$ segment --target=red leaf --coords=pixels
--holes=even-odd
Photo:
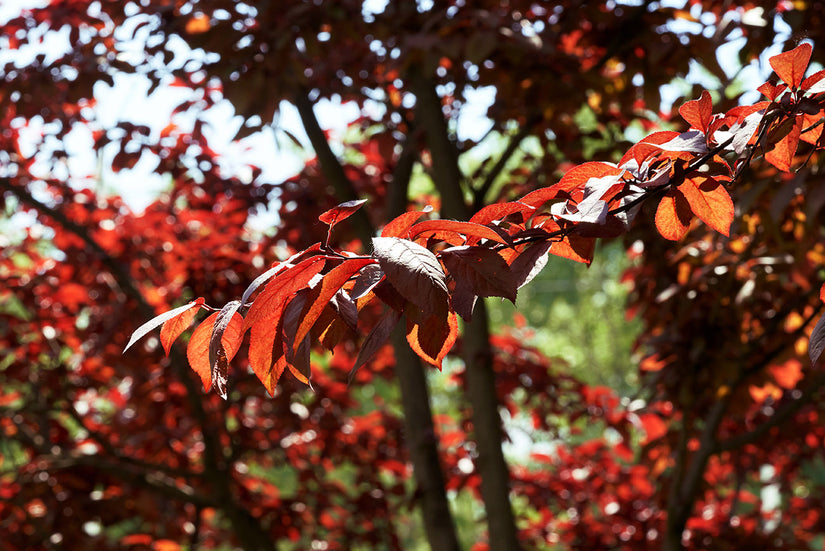
[[[411,316],[407,316],[407,340],[413,350],[420,357],[425,361],[441,369],[443,359],[455,343],[458,333],[458,323],[456,314],[452,312],[446,312],[446,316],[435,314],[428,317],[419,322],[414,321]]]
[[[808,43],[802,43],[794,49],[774,56],[769,59],[769,63],[779,77],[792,89],[798,88],[802,81],[810,60],[812,52],[812,46]]]
[[[558,183],[551,186],[540,188],[529,193],[519,199],[519,202],[523,203],[535,209],[540,207],[549,201],[553,200],[567,198],[565,197],[560,197],[562,191]]]
[[[588,181],[593,178],[601,178],[607,176],[616,176],[622,173],[623,170],[614,165],[608,163],[591,161],[578,165],[567,171],[559,181],[557,185],[559,189],[570,192],[578,188],[583,188]]]
[[[666,193],[659,204],[655,217],[655,224],[661,235],[667,239],[677,241],[684,237],[688,230],[692,216],[689,203],[682,192],[677,189],[672,189]]]
[[[160,332],[160,340],[167,357],[170,353],[171,347],[174,342],[191,324],[204,302],[204,298],[200,298],[187,304],[179,314],[172,318],[164,322]]]
[[[290,296],[306,286],[309,281],[322,270],[325,264],[326,257],[320,256],[311,257],[288,269],[269,282],[265,288],[256,298],[249,310],[244,321],[244,331],[260,321],[273,318],[280,315],[285,301]]]
[[[530,215],[535,211],[535,207],[519,201],[513,201],[515,202],[496,203],[483,207],[470,218],[469,222],[486,225],[494,221],[502,220],[511,215],[518,213],[523,215],[521,220],[523,223],[526,214]]]
[[[433,208],[429,205],[421,211],[407,212],[395,218],[384,227],[381,233],[381,237],[408,237],[406,234],[410,227],[416,222],[426,213],[432,212]]]
[[[209,361],[209,346],[213,329],[219,313],[215,312],[204,320],[195,330],[190,338],[187,350],[187,357],[191,368],[201,377],[206,391],[212,387],[212,370]],[[234,356],[240,346],[242,333],[242,319],[239,314],[234,313],[231,320],[227,325],[221,340],[225,353],[226,360],[230,361]]]
[[[280,376],[286,361],[283,357],[283,347],[281,337],[282,326],[280,319],[276,322],[270,323],[261,323],[253,325],[250,334],[250,340],[248,356],[250,367],[271,395],[273,395],[275,386]],[[279,362],[283,360],[280,371],[273,368],[273,361]]]
[[[325,306],[331,301],[333,297],[352,276],[365,266],[374,262],[371,258],[359,258],[357,259],[347,259],[323,276],[318,295],[305,314],[298,327],[294,340],[285,343],[288,352],[293,349],[290,343],[301,343],[315,322],[320,316]]]
[[[800,89],[807,91],[811,94],[816,94],[825,92],[825,70],[820,70],[805,79],[801,84]]]
[[[775,101],[788,87],[784,84],[774,84],[770,82],[765,82],[756,89],[771,101]]]
[[[596,243],[596,238],[584,237],[573,234],[565,237],[562,241],[554,242],[549,251],[553,255],[569,259],[589,265],[592,261]]]
[[[417,306],[426,314],[444,309],[448,299],[448,289],[446,283],[446,275],[434,254],[427,249],[411,241],[393,237],[379,237],[373,239],[374,254],[391,284],[403,297]]]
[[[482,247],[463,247],[451,249],[444,249],[440,254],[442,261],[457,285],[469,287],[473,295],[484,297],[499,296],[515,302],[517,290],[516,283],[505,260],[496,252],[488,248]]]
[[[360,209],[363,204],[368,200],[365,199],[344,202],[329,210],[323,213],[319,216],[319,220],[329,225],[331,230],[337,223],[347,218]]]
[[[227,392],[227,382],[228,360],[225,348],[222,341],[229,323],[230,323],[240,306],[240,301],[236,300],[228,303],[220,310],[217,317],[210,337],[209,352],[209,363],[211,367],[211,379],[213,386],[222,398],[226,400]],[[231,335],[231,338],[237,339],[237,347],[239,347],[242,336],[242,331],[238,331],[237,335]]]
[[[656,146],[666,143],[679,135],[679,133],[674,131],[660,131],[649,135],[633,146],[626,152],[619,163],[621,167],[631,160],[635,160],[638,165],[639,165],[652,154],[661,152],[661,148]]]
[[[401,314],[395,310],[389,309],[373,328],[364,340],[361,346],[357,358],[348,376],[350,384],[354,379],[355,375],[359,368],[372,358],[372,357],[385,343],[400,320]]]
[[[734,217],[734,207],[733,202],[725,187],[711,177],[699,177],[692,179],[686,179],[678,188],[684,195],[693,213],[709,226],[724,235],[729,237],[729,229]]]
[[[491,240],[503,244],[508,244],[500,234],[488,227],[471,222],[466,222],[451,220],[427,220],[416,224],[409,228],[409,238],[412,239],[426,232],[437,232],[441,231],[454,232],[459,234]]]
[[[816,145],[820,139],[825,128],[825,124],[821,124],[810,130],[801,134],[800,139],[805,142],[814,145]],[[825,111],[819,111],[819,113],[815,115],[811,115],[805,114],[803,117],[803,121],[802,125],[803,129],[810,127],[821,120],[825,118]]]
[[[296,264],[301,262],[305,256],[308,258],[314,255],[314,253],[320,251],[321,247],[321,243],[316,243],[310,247],[293,255],[285,261],[278,263],[256,278],[247,288],[243,294],[241,301],[242,305],[246,305],[248,299],[257,288],[285,269],[292,267],[292,263]]]
[[[804,117],[798,115],[791,123],[786,134],[775,143],[774,147],[765,154],[765,160],[769,162],[781,171],[790,172],[799,143],[804,121]],[[777,131],[781,134],[786,130],[781,124]]]
[[[187,304],[161,314],[146,322],[133,332],[128,343],[123,351],[124,353],[136,342],[152,330],[157,327],[196,307],[200,307],[204,302],[204,298],[200,298]],[[175,338],[180,334],[178,333]]]
[[[691,127],[699,130],[706,135],[713,115],[712,110],[713,105],[709,92],[705,90],[698,100],[692,100],[685,103],[679,108],[679,112],[682,117]]]

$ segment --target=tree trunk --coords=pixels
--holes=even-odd
[[[416,494],[421,506],[423,521],[428,540],[433,551],[453,551],[459,549],[455,528],[446,495],[444,479],[438,455],[437,439],[432,420],[432,414],[424,369],[416,354],[412,351],[406,341],[403,323],[393,332],[392,340],[396,355],[396,369],[402,394],[407,444],[413,465],[416,483]]]
[[[489,340],[489,322],[482,298],[477,302],[472,322],[465,324],[464,339],[464,356],[468,385],[468,396],[472,409],[472,418],[478,449],[477,467],[481,480],[481,491],[487,517],[490,546],[492,551],[512,551],[520,548],[509,496],[509,471],[503,455],[501,421],[495,389],[495,379],[492,367],[492,352]],[[462,192],[462,175],[459,168],[455,144],[450,140],[448,129],[441,110],[441,102],[432,83],[414,69],[410,74],[417,99],[416,116],[418,123],[422,125],[432,159],[432,177],[441,197],[443,217],[466,220],[472,215]]]
[[[477,301],[471,322],[465,324],[463,345],[467,384],[467,392],[472,408],[472,418],[478,453],[477,467],[481,477],[481,492],[487,515],[490,549],[495,550],[520,550],[515,523],[509,499],[510,483],[509,471],[502,450],[503,434],[495,389],[495,374],[493,370],[493,358],[489,338],[489,322],[484,299]]]

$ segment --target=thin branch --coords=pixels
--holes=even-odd
[[[485,179],[479,187],[473,191],[473,212],[478,211],[486,204],[485,199],[493,185],[525,138],[529,136],[533,128],[541,119],[538,115],[530,118],[520,127],[518,132],[512,136],[506,148],[492,169],[485,175]]]
[[[413,67],[410,71],[409,79],[416,98],[415,112],[417,125],[422,126],[432,161],[432,177],[441,197],[442,205],[442,215],[447,218],[467,220],[470,213],[464,196],[462,184],[463,176],[458,164],[458,152],[454,141],[450,137],[450,133],[442,111],[442,104],[432,81],[421,74],[417,67]]]
[[[212,495],[198,493],[190,486],[177,484],[173,478],[159,472],[145,472],[135,471],[117,463],[106,461],[99,456],[91,455],[63,455],[47,459],[49,469],[60,470],[68,470],[78,468],[90,468],[136,486],[152,490],[166,497],[186,503],[191,503],[200,508],[211,507],[223,508],[223,504]]]
[[[332,186],[339,201],[349,201],[358,199],[355,187],[346,174],[340,161],[332,150],[324,132],[319,123],[314,111],[314,106],[307,93],[303,92],[296,95],[295,104],[310,142],[316,154],[323,175]],[[374,234],[373,227],[363,209],[355,213],[350,219],[359,239],[365,244],[369,243]]]
[[[718,443],[715,452],[719,453],[733,450],[755,442],[766,436],[772,429],[781,425],[804,406],[810,404],[816,392],[825,385],[825,373],[818,373],[813,377],[800,396],[784,403],[781,407],[779,407],[769,419],[752,430],[732,437]]]

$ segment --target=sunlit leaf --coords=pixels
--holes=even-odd
[[[808,43],[802,43],[792,50],[784,52],[769,58],[769,63],[776,73],[790,88],[797,89],[802,82],[810,60],[812,52],[812,46]]]
[[[665,194],[661,200],[657,209],[655,217],[655,224],[661,235],[667,239],[677,241],[681,239],[687,234],[692,216],[689,203],[682,192],[677,189],[672,189]]]
[[[187,304],[166,312],[155,317],[145,323],[133,332],[128,343],[123,351],[124,353],[136,342],[155,328],[194,308],[199,308],[205,301],[201,298]]]

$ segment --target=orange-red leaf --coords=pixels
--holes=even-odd
[[[202,298],[200,298],[187,304],[161,314],[146,322],[133,332],[128,342],[123,351],[124,353],[136,342],[141,338],[157,327],[187,311],[196,307],[200,307],[204,302]]]
[[[692,216],[689,203],[682,192],[677,189],[672,189],[663,197],[659,204],[655,217],[655,224],[661,235],[667,239],[677,241],[684,237],[688,230]]]
[[[488,224],[494,221],[502,220],[508,216],[518,213],[522,214],[522,222],[525,214],[530,215],[536,208],[519,201],[512,201],[514,202],[494,203],[486,206],[481,209],[472,216],[469,221],[478,224]]]
[[[698,100],[692,100],[685,103],[679,108],[679,112],[683,119],[693,128],[700,130],[706,134],[712,118],[712,101],[709,92],[705,90]]]
[[[273,367],[273,361],[280,362],[283,358],[282,344],[280,340],[281,332],[281,324],[279,319],[278,322],[268,323],[261,323],[253,325],[250,334],[250,340],[248,356],[250,367],[272,396],[276,384],[281,372],[276,373]]]
[[[421,211],[406,212],[390,221],[383,229],[381,233],[381,237],[407,237],[406,233],[413,224],[414,224],[425,214],[432,211],[432,207],[428,205]]]
[[[661,148],[656,146],[666,143],[679,135],[679,133],[674,131],[659,131],[645,137],[639,142],[631,147],[620,160],[619,165],[623,166],[631,160],[635,160],[639,165],[652,154],[661,152]]]
[[[339,222],[347,218],[360,209],[367,200],[363,199],[344,202],[329,210],[323,213],[319,216],[319,220],[329,225],[331,229]]]
[[[451,311],[446,313],[446,318],[438,314],[432,315],[419,322],[414,321],[409,315],[407,319],[407,340],[413,350],[420,357],[425,361],[441,369],[443,360],[455,342],[458,334],[458,323],[456,314]]]
[[[269,282],[263,291],[259,294],[250,308],[244,320],[244,331],[255,324],[262,320],[271,319],[279,315],[287,298],[308,284],[311,279],[323,269],[327,257],[315,256],[304,260],[293,267],[288,269]]]
[[[160,332],[160,340],[167,357],[169,354],[173,343],[180,335],[184,331],[189,327],[204,301],[203,297],[198,299],[187,304],[187,308],[174,317],[164,322]]]
[[[507,244],[503,237],[489,227],[471,222],[466,222],[451,220],[427,220],[416,224],[409,228],[409,238],[413,239],[417,236],[427,232],[438,232],[442,231],[459,233],[468,236],[491,240],[500,243]]]
[[[325,306],[331,301],[333,297],[349,279],[363,267],[374,262],[371,258],[358,258],[356,259],[347,259],[323,276],[320,291],[314,301],[306,312],[298,327],[292,343],[301,343],[315,322],[320,316]]]
[[[586,237],[573,234],[565,237],[562,241],[554,242],[552,246],[549,250],[550,254],[561,257],[566,258],[589,265],[592,261],[595,250],[596,239],[591,237]]]
[[[724,235],[729,237],[729,229],[734,217],[734,207],[733,202],[725,187],[711,177],[699,177],[692,179],[686,179],[678,188],[684,195],[693,213],[709,226]]]
[[[205,390],[209,390],[212,384],[211,373],[211,367],[209,361],[209,346],[213,328],[217,319],[219,312],[215,312],[204,320],[195,330],[190,339],[187,349],[187,356],[190,366],[202,379]],[[239,349],[242,338],[242,319],[239,314],[234,313],[231,320],[227,326],[221,341],[228,361],[232,359]]]
[[[622,169],[608,163],[602,162],[590,161],[576,166],[566,172],[559,181],[557,185],[561,190],[570,192],[578,188],[583,189],[585,184],[592,178],[601,178],[607,176],[615,176],[622,173]]]
[[[817,144],[820,139],[825,128],[825,124],[821,124],[812,129],[801,134],[800,138],[801,140],[813,145]],[[825,110],[821,110],[818,114],[814,115],[805,114],[803,117],[803,121],[802,125],[803,129],[808,128],[825,118]]]
[[[812,46],[808,43],[803,43],[790,51],[784,52],[770,58],[769,63],[776,73],[790,88],[795,89],[801,84],[808,66],[812,52]]]
[[[765,155],[765,159],[781,171],[790,172],[799,143],[805,117],[797,116],[793,121],[788,132],[774,145],[773,149],[769,150]],[[779,131],[784,130],[781,125]]]

